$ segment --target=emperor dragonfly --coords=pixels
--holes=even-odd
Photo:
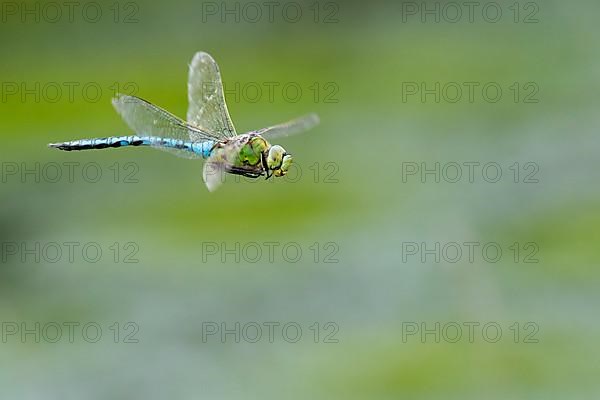
[[[219,67],[213,58],[207,53],[197,52],[193,58],[189,68],[187,122],[139,97],[119,94],[113,99],[112,104],[130,128],[134,131],[135,135],[76,140],[49,144],[49,147],[67,151],[112,148],[131,146],[150,146],[187,158],[203,158],[207,160],[203,169],[203,179],[209,191],[213,191],[223,182],[225,172],[253,178],[263,176],[267,178],[285,176],[292,162],[292,156],[280,145],[272,145],[266,140],[302,132],[318,125],[319,119],[316,114],[309,114],[285,123],[241,134],[237,134],[228,112],[225,100]]]

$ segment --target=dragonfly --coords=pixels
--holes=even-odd
[[[266,179],[285,176],[289,170],[293,160],[292,155],[279,145],[272,145],[269,140],[303,132],[319,124],[319,117],[312,113],[284,123],[240,134],[237,133],[229,114],[225,100],[220,70],[212,56],[204,52],[196,52],[189,67],[187,121],[139,97],[118,93],[111,103],[129,127],[134,131],[135,135],[76,140],[49,144],[49,147],[65,151],[113,148],[132,146],[148,146],[174,154],[180,157],[194,159],[198,158],[206,160],[203,167],[203,179],[209,191],[214,191],[221,185],[227,173],[253,178],[258,178],[262,176]]]

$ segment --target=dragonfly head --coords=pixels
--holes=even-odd
[[[266,166],[269,171],[273,171],[273,175],[277,177],[285,176],[288,171],[293,159],[291,155],[286,152],[284,148],[278,145],[274,145],[269,148],[267,157],[266,158]]]

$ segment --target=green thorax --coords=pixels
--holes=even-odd
[[[270,145],[265,139],[259,136],[250,136],[246,138],[240,138],[244,143],[240,150],[238,160],[236,160],[237,166],[241,166],[262,167],[262,153],[269,149]]]
[[[243,134],[235,137],[225,142],[221,142],[216,144],[213,150],[212,155],[215,159],[230,160],[232,166],[240,168],[255,173],[259,174],[263,172],[262,157],[263,152],[267,151],[272,146],[263,138],[256,134]],[[232,153],[234,152],[238,155],[236,156]]]

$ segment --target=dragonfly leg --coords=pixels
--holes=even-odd
[[[267,159],[267,155],[268,153],[266,151],[261,154],[261,160],[264,172],[265,170],[266,172],[266,176],[265,180],[270,179],[268,178],[273,175],[271,174],[273,173],[269,174],[270,171],[268,167]]]
[[[262,173],[254,172],[249,171],[246,169],[235,167],[229,167],[228,170],[229,173],[239,175],[250,178],[258,178],[263,175]]]

